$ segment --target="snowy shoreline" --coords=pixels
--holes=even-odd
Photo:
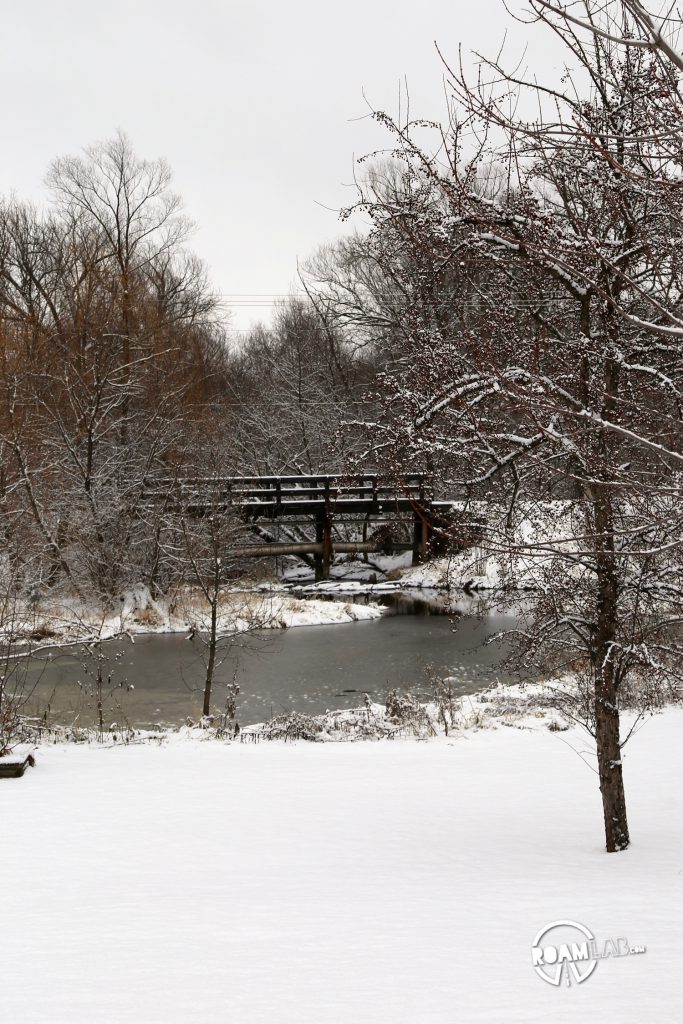
[[[152,597],[147,586],[137,586],[120,596],[120,610],[101,610],[73,599],[47,600],[18,609],[12,624],[13,640],[24,643],[40,641],[44,648],[53,644],[106,641],[120,636],[159,635],[209,631],[210,608],[197,592],[181,591],[171,596]],[[227,591],[221,598],[218,610],[218,630],[222,636],[241,634],[256,629],[279,629],[373,620],[381,617],[384,609],[373,603],[361,605],[350,602],[308,599],[302,600],[282,589],[255,589]]]
[[[382,742],[386,741],[447,742],[479,732],[510,728],[526,732],[543,731],[563,734],[578,727],[561,712],[562,698],[573,695],[572,678],[514,684],[495,683],[470,694],[459,695],[450,689],[458,679],[447,677],[441,681],[439,692],[427,700],[405,690],[391,690],[384,705],[367,697],[362,705],[315,714],[293,711],[234,730],[234,720],[226,721],[220,714],[181,725],[161,725],[149,728],[125,727],[120,723],[99,734],[94,727],[56,725],[25,730],[16,744],[40,751],[55,746],[85,745],[99,748],[121,746],[195,744],[215,743],[219,745],[288,743],[297,742],[324,744]],[[682,706],[675,699],[645,714],[642,721]],[[635,713],[623,709],[623,726],[625,735],[635,719]],[[593,743],[583,729],[586,741]]]
[[[298,579],[296,572],[285,574],[282,580],[227,589],[222,593],[219,605],[218,627],[222,635],[242,633],[254,629],[275,629],[365,621],[381,617],[387,610],[371,599],[391,597],[430,601],[445,613],[466,611],[467,607],[458,603],[476,597],[479,592],[500,590],[499,582],[491,573],[475,578],[460,579],[462,555],[455,565],[453,558],[442,558],[417,566],[407,566],[404,559],[384,558],[381,565],[388,577],[377,582],[375,573],[365,568],[365,579],[339,577],[326,582],[312,582],[310,578]],[[57,643],[97,642],[121,636],[174,634],[193,631],[206,632],[209,626],[209,607],[197,590],[182,588],[166,595],[153,597],[147,585],[139,584],[129,588],[120,595],[116,607],[98,608],[93,602],[85,603],[73,597],[54,598],[49,596],[18,603],[10,629],[14,641],[24,644],[40,640],[46,647],[52,639]],[[339,567],[341,572],[349,568],[355,576],[362,575],[362,564]],[[368,603],[353,603],[359,597],[369,597]]]

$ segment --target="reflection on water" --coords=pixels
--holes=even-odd
[[[472,609],[476,606],[476,598],[465,597],[459,592],[459,600],[455,602],[448,594],[442,591],[423,589],[382,591],[381,589],[368,591],[344,590],[326,591],[317,587],[294,587],[289,589],[293,596],[305,599],[309,598],[325,601],[338,601],[365,605],[378,604],[386,608],[388,615],[446,615],[461,614],[457,609],[461,604]]]
[[[447,617],[440,609],[421,607],[419,615],[408,611],[415,599],[391,594],[393,614],[366,622],[262,631],[225,648],[225,657],[214,687],[214,705],[219,711],[225,696],[225,684],[236,678],[241,690],[238,700],[238,719],[243,726],[285,711],[296,710],[313,714],[357,704],[365,692],[380,702],[391,687],[427,692],[432,673],[455,676],[455,692],[470,693],[504,675],[500,668],[505,648],[498,642],[486,645],[486,640],[515,621],[503,615]],[[103,645],[111,677],[104,721],[145,727],[156,723],[175,724],[200,717],[203,671],[202,644],[178,634],[136,636],[134,643],[126,639]],[[85,669],[93,664],[78,648],[56,651],[48,663],[31,667],[35,689],[31,703],[37,712],[49,701],[53,720],[68,724],[77,716],[82,725],[93,723],[94,701]]]
[[[438,595],[417,597],[411,593],[398,592],[394,593],[374,593],[344,594],[341,599],[347,602],[364,605],[378,604],[386,608],[388,615],[448,615],[451,611],[448,600],[444,597]],[[339,601],[341,596],[335,594],[315,593],[316,600]]]

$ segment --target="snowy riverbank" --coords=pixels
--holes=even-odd
[[[245,727],[240,734],[241,741],[305,739],[316,742],[352,742],[365,740],[408,739],[430,740],[449,737],[465,731],[507,726],[522,729],[547,728],[556,732],[567,731],[568,723],[559,709],[565,695],[574,697],[575,691],[571,679],[522,684],[496,684],[471,694],[459,695],[456,677],[435,680],[432,697],[426,700],[400,689],[389,690],[385,703],[372,702],[367,695],[362,706],[315,715],[307,715],[295,712],[277,717],[271,721]]]
[[[413,567],[410,553],[388,556],[374,555],[369,563],[347,559],[333,563],[330,582],[312,584],[310,570],[299,564],[290,565],[282,574],[282,582],[289,587],[300,586],[309,591],[346,593],[351,589],[361,589],[365,592],[387,593],[399,591],[422,590],[448,591],[466,593],[475,590],[497,589],[501,586],[502,574],[498,558],[477,548],[471,548],[459,553],[435,558]]]
[[[384,612],[377,602],[388,595],[414,595],[447,613],[468,613],[467,598],[479,591],[497,591],[504,581],[499,555],[474,548],[412,567],[410,553],[394,556],[376,555],[371,563],[343,561],[333,566],[331,581],[311,583],[310,570],[300,565],[290,565],[278,581],[226,589],[219,601],[218,629],[223,633],[241,633],[254,628],[264,629],[354,622],[377,618]],[[104,640],[126,633],[131,634],[206,631],[209,623],[209,606],[196,589],[180,588],[168,594],[153,597],[147,585],[132,586],[104,607],[76,599],[39,594],[30,600],[19,602],[5,630],[21,640],[43,641]],[[356,603],[361,594],[369,598],[368,603]]]
[[[46,599],[18,608],[11,625],[15,636],[38,641],[105,640],[123,634],[136,635],[208,631],[210,615],[208,604],[197,591],[180,590],[170,595],[153,598],[147,587],[140,585],[123,593],[114,607],[101,608],[72,599]],[[218,608],[218,629],[221,634],[243,633],[253,629],[275,629],[362,621],[380,617],[383,609],[375,604],[357,605],[342,599],[336,601],[309,599],[303,600],[275,588],[226,591],[221,597]]]
[[[362,565],[354,563],[335,567],[334,578],[327,582],[313,583],[294,572],[286,573],[282,581],[228,589],[221,595],[218,611],[218,629],[222,634],[243,633],[253,629],[275,629],[365,621],[379,617],[386,611],[379,602],[388,596],[415,598],[445,613],[471,613],[471,591],[490,589],[483,576],[470,590],[472,552],[455,557],[443,558],[415,567],[408,566],[403,556],[383,559],[382,579]],[[124,634],[136,635],[208,631],[210,615],[208,604],[198,591],[187,588],[154,597],[143,584],[128,589],[106,607],[72,598],[45,596],[33,601],[19,602],[7,627],[15,639],[36,642],[88,640],[106,640]]]
[[[182,1022],[261,1024],[437,1024],[606,1022],[675,1024],[683,1011],[678,969],[683,933],[683,801],[677,781],[683,771],[683,711],[673,707],[648,720],[626,748],[624,759],[633,844],[625,854],[604,854],[599,793],[583,733],[511,728],[465,730],[435,741],[349,744],[181,742],[108,748],[60,745],[41,750],[37,766],[21,779],[0,783],[3,820],[3,1016],[29,1024],[174,1024]],[[563,917],[582,923],[601,941],[616,935],[645,946],[647,953],[602,960],[585,984],[554,988],[536,976],[530,946],[540,928]]]

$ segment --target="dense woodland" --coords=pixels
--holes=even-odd
[[[113,596],[128,584],[141,580],[153,584],[178,569],[161,556],[162,511],[140,506],[145,486],[158,479],[259,474],[298,474],[342,469],[341,421],[358,402],[374,368],[375,354],[354,346],[337,327],[324,322],[310,302],[293,299],[277,312],[272,328],[257,328],[239,344],[231,337],[229,319],[212,292],[204,266],[187,248],[190,227],[171,188],[170,171],[162,161],[146,162],[134,153],[123,134],[75,158],[56,160],[49,172],[51,207],[40,211],[15,201],[0,208],[0,277],[2,524],[14,580],[27,590],[65,586],[80,593]]]

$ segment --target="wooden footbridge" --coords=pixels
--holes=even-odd
[[[230,554],[237,556],[313,555],[316,580],[328,579],[330,566],[335,553],[412,551],[414,565],[427,557],[433,532],[453,520],[455,509],[454,502],[432,500],[426,476],[419,474],[406,475],[398,484],[385,483],[375,474],[342,476],[318,475],[286,476],[160,479],[150,482],[142,501],[157,503],[163,500],[166,509],[198,517],[214,511],[232,511],[247,523],[296,519],[315,526],[315,541],[274,541],[231,548]],[[370,540],[344,541],[333,538],[334,521],[348,525],[363,524],[364,533],[370,520],[379,525],[400,522],[412,524],[412,538],[409,544],[392,538],[391,529]]]

